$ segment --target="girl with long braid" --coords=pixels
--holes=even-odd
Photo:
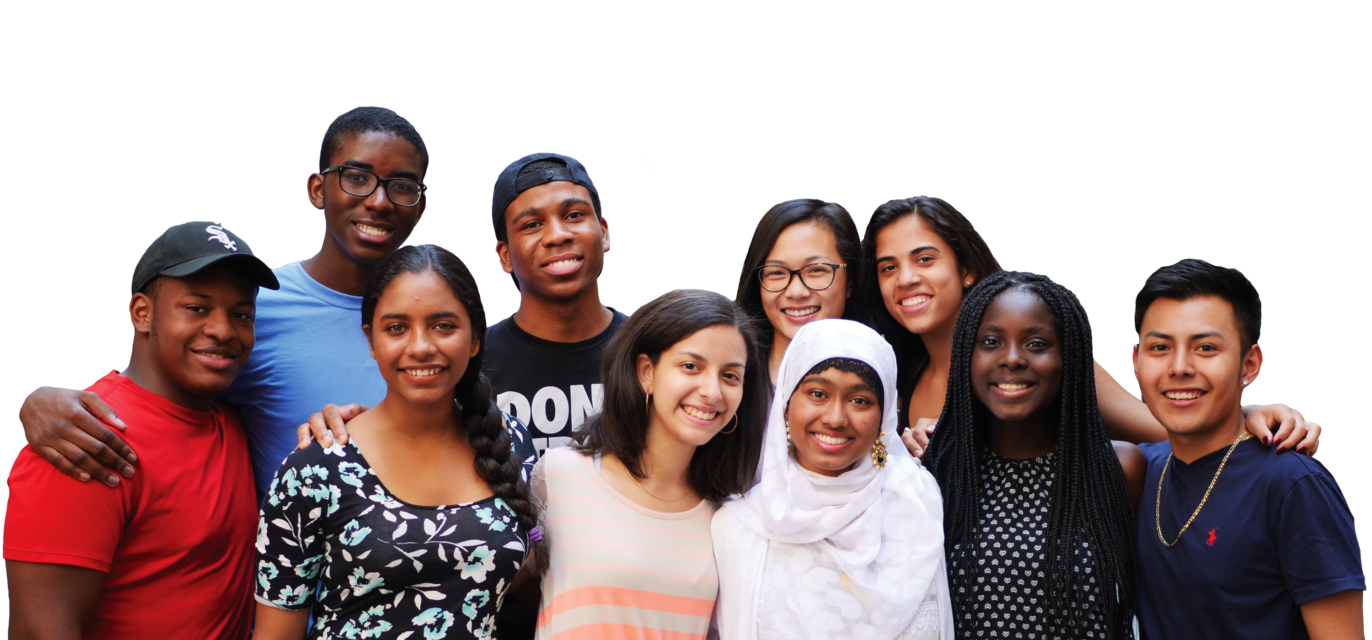
[[[953,328],[964,297],[976,283],[1002,269],[984,240],[962,214],[942,199],[921,196],[890,201],[878,207],[869,221],[862,242],[862,268],[855,299],[868,324],[884,335],[895,349],[899,362],[900,423],[906,447],[917,457],[922,455],[943,405],[948,380]],[[1097,364],[1093,371],[1101,413],[1107,432],[1117,439],[1135,443],[1166,440],[1166,431],[1139,400],[1131,395]],[[1315,453],[1321,428],[1284,404],[1245,407],[1247,429],[1263,442],[1287,450]]]
[[[1090,326],[1085,311],[1071,292],[1041,275],[1001,271],[983,279],[970,290],[952,331],[952,364],[944,409],[925,460],[943,492],[945,540],[954,620],[959,638],[1131,638],[1136,598],[1132,524],[1148,462],[1134,444],[1112,442],[1106,434],[1097,406]]]
[[[526,430],[494,407],[489,383],[481,373],[486,321],[477,286],[464,264],[450,252],[432,245],[403,247],[383,261],[364,292],[361,325],[388,389],[384,400],[349,423],[350,442],[325,449],[317,442],[286,457],[262,502],[258,537],[256,638],[403,637],[493,638],[499,605],[525,563],[530,532],[535,523],[521,460],[512,454],[512,438],[528,438]],[[305,629],[312,613],[314,628]]]

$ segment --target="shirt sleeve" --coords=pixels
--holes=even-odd
[[[316,441],[308,449],[292,451],[277,471],[261,505],[256,545],[257,553],[255,595],[258,602],[281,609],[296,610],[309,608],[314,600],[314,589],[321,570],[326,563],[325,527],[329,516],[338,511],[341,488],[332,482],[340,477],[336,461],[342,461],[342,444],[323,450]],[[349,539],[365,537],[371,529],[360,529],[355,520],[338,534],[345,545]]]
[[[1282,573],[1288,589],[1299,604],[1344,591],[1365,589],[1360,553],[1351,512],[1339,488],[1331,476],[1322,472],[1312,472],[1297,480],[1282,498],[1276,525],[1278,552]]]
[[[4,532],[4,559],[14,561],[76,566],[109,573],[130,512],[133,487],[140,478],[124,479],[114,489],[94,480],[83,483],[67,476],[26,446],[16,460],[9,478],[9,493]]]

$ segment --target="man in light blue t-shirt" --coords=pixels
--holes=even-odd
[[[240,406],[248,432],[257,487],[261,493],[286,455],[297,445],[296,427],[325,404],[353,402],[375,403],[385,397],[386,385],[370,355],[361,327],[361,293],[377,265],[405,242],[425,209],[424,178],[429,158],[423,140],[409,122],[390,110],[362,106],[338,117],[329,127],[322,144],[319,172],[310,176],[307,193],[312,204],[324,212],[326,228],[322,246],[314,257],[273,270],[282,289],[262,292],[257,299],[256,326],[257,343],[250,361],[220,399]],[[20,412],[27,439],[39,454],[79,481],[95,478],[115,487],[120,479],[111,469],[131,478],[136,456],[106,424],[123,429],[124,425],[105,404],[88,392],[43,387],[29,396]]]

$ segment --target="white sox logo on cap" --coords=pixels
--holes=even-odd
[[[224,246],[233,251],[237,251],[235,242],[229,238],[229,237],[221,227],[216,225],[206,226],[206,231],[210,233],[209,240],[221,242]]]

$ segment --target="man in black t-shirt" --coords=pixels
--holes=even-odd
[[[548,153],[528,155],[510,164],[496,180],[493,197],[492,218],[501,264],[520,290],[520,308],[513,316],[490,327],[487,337],[486,373],[492,381],[500,408],[528,425],[540,454],[546,447],[566,445],[575,429],[600,408],[604,392],[600,382],[600,361],[606,345],[628,318],[600,302],[597,282],[610,244],[609,226],[602,216],[599,195],[583,165],[571,157]]]

